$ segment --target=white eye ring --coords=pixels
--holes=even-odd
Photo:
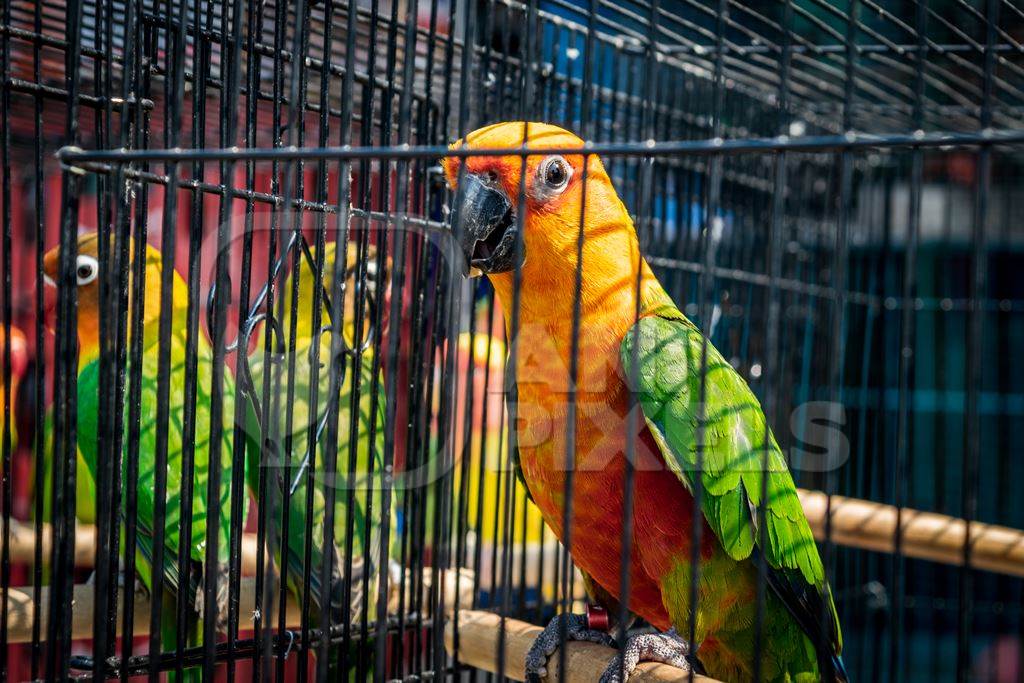
[[[538,167],[537,178],[535,185],[535,194],[540,201],[550,199],[562,193],[567,187],[573,175],[573,167],[562,155],[552,155],[544,159]]]
[[[96,280],[98,276],[99,266],[97,259],[88,255],[81,254],[77,256],[76,269],[76,273],[77,285],[81,287],[89,284]]]

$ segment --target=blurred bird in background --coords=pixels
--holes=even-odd
[[[281,290],[284,300],[271,353],[265,355],[267,328],[263,327],[248,358],[249,432],[258,445],[250,449],[247,483],[256,498],[270,507],[261,511],[267,523],[266,542],[296,602],[301,605],[307,585],[313,612],[310,625],[317,627],[323,609],[329,610],[331,625],[374,620],[380,569],[378,558],[381,543],[395,544],[397,521],[395,514],[397,495],[391,495],[389,529],[382,528],[385,477],[391,477],[384,471],[385,385],[373,341],[374,308],[384,304],[386,276],[377,271],[376,251],[371,244],[361,260],[354,243],[348,246],[344,271],[342,334],[345,348],[337,362],[337,444],[335,452],[327,452],[332,334],[330,298],[338,245],[326,243],[322,278],[316,278],[311,253],[300,252],[298,268],[285,279]],[[355,649],[345,652],[332,647],[326,667],[332,679],[354,662]],[[333,494],[333,548],[324,549],[328,506]],[[320,580],[326,553],[330,553],[330,580],[326,586]],[[321,287],[320,324],[313,320],[316,287]],[[266,469],[267,494],[259,495],[260,466]],[[402,576],[395,563],[390,562],[391,586]],[[277,419],[262,430],[260,423],[263,413]],[[258,444],[261,433],[266,449],[261,462]],[[310,560],[306,562],[307,540],[310,545]],[[357,271],[362,260],[365,278]]]

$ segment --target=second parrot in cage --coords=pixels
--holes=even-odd
[[[151,598],[163,601],[161,624],[161,648],[165,653],[177,647],[197,646],[202,643],[203,585],[209,510],[218,515],[217,536],[218,581],[216,589],[219,628],[227,613],[227,569],[230,529],[244,521],[231,519],[230,484],[232,479],[233,383],[225,372],[221,450],[221,473],[218,500],[207,500],[211,443],[211,403],[213,349],[200,330],[196,329],[194,371],[195,400],[192,415],[194,434],[185,434],[186,390],[188,383],[187,330],[188,288],[176,270],[170,274],[171,283],[169,336],[161,344],[160,331],[162,280],[162,255],[148,244],[143,250],[144,300],[142,311],[129,307],[129,350],[132,323],[140,314],[143,334],[141,368],[125,367],[126,387],[136,371],[142,386],[138,447],[128,443],[129,416],[127,388],[125,398],[124,473],[130,458],[138,458],[136,571],[142,590],[152,593],[154,571],[162,571],[164,594]],[[77,286],[78,317],[77,447],[88,471],[84,473],[92,483],[97,480],[100,389],[100,324],[99,239],[97,233],[80,234],[73,280],[65,283],[60,280],[60,250],[56,247],[44,257],[44,272],[52,286]],[[166,433],[167,469],[166,507],[162,567],[154,570],[155,474],[158,447],[158,394],[161,346],[165,347],[169,359],[166,371],[169,390],[168,419]],[[185,523],[190,523],[191,539],[186,556],[191,564],[189,585],[182,587],[178,553]],[[181,589],[188,592],[184,643],[178,643],[175,598]],[[181,519],[182,490],[187,482],[192,488],[190,521]],[[194,455],[191,483],[183,477],[185,450],[190,447]],[[197,668],[184,670],[185,678],[198,678]],[[119,512],[124,524],[125,509]]]
[[[337,244],[326,243],[322,279],[315,278],[312,253],[300,252],[298,268],[282,284],[283,308],[270,356],[273,375],[265,373],[265,328],[250,353],[248,361],[253,409],[249,409],[250,434],[262,436],[268,446],[263,462],[269,484],[277,487],[267,498],[275,502],[266,510],[267,544],[282,569],[290,591],[300,605],[307,580],[313,611],[311,625],[317,627],[322,609],[329,608],[331,625],[340,626],[347,612],[351,624],[376,617],[380,543],[395,539],[395,495],[391,495],[391,514],[388,532],[381,528],[384,478],[384,439],[385,389],[372,342],[373,310],[382,295],[376,290],[385,279],[377,271],[376,250],[370,245],[363,254],[365,277],[357,277],[359,258],[356,244],[349,244],[344,271],[345,287],[342,329],[344,351],[338,360],[337,451],[326,453],[332,334],[329,305]],[[329,479],[326,474],[329,460],[334,460],[333,542],[330,585],[321,586]],[[250,459],[248,478],[251,490],[259,490],[260,463]],[[284,497],[289,497],[285,560],[281,561]],[[316,329],[313,313],[315,287],[321,286],[321,325]],[[339,649],[333,648],[328,663],[329,677],[341,665]],[[262,413],[276,416],[277,424],[261,430],[257,421]],[[356,339],[357,300],[363,303],[361,338]],[[285,448],[290,447],[291,458],[287,478],[281,473]],[[305,558],[307,538],[311,541],[308,580]],[[309,441],[310,425],[315,435],[315,453]],[[307,515],[307,495],[312,493],[312,507]],[[268,400],[264,412],[254,408]],[[320,352],[314,367],[313,349]],[[293,313],[293,286],[297,288]],[[315,415],[310,401],[315,398]]]
[[[659,633],[633,633],[601,679],[607,683],[628,675],[640,660],[660,660],[683,668],[702,667],[710,676],[727,681],[751,680],[757,672],[764,681],[845,681],[838,619],[825,572],[783,454],[769,430],[759,402],[741,377],[672,302],[642,257],[633,223],[598,156],[573,153],[528,156],[506,155],[447,157],[444,164],[449,184],[458,190],[456,232],[470,267],[485,273],[492,283],[517,346],[510,399],[516,410],[519,473],[549,526],[564,540],[563,509],[567,459],[574,472],[570,551],[585,580],[590,598],[618,615],[627,456],[635,464],[632,541],[628,563],[628,611],[652,624]],[[505,123],[484,127],[454,144],[453,149],[512,149],[520,147],[579,150],[584,143],[571,132],[546,124]],[[540,678],[560,639],[557,619],[547,627],[526,657],[527,678]],[[564,621],[569,638],[613,642],[607,633],[591,629],[585,617],[570,614]],[[576,367],[574,442],[567,437],[571,369]],[[760,560],[766,567],[763,613],[757,613]],[[519,306],[518,328],[512,329],[513,306]],[[579,314],[578,345],[573,342],[576,310]],[[520,178],[524,184],[525,204],[520,203]]]

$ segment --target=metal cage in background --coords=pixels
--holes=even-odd
[[[5,340],[22,329],[31,362],[25,375],[7,343],[4,354],[0,655],[9,679],[158,676],[194,670],[232,679],[344,677],[376,680],[475,679],[519,671],[505,636],[519,620],[540,624],[585,602],[580,576],[512,472],[510,420],[503,407],[506,354],[517,353],[487,279],[465,281],[453,260],[450,213],[460,209],[438,163],[467,132],[497,121],[544,121],[567,127],[592,144],[634,220],[644,254],[671,296],[756,392],[802,490],[843,624],[847,668],[854,680],[1020,680],[1024,673],[1024,585],[1021,559],[1024,397],[1024,249],[1024,8],[1011,0],[649,0],[159,1],[5,1],[2,8],[2,309]],[[177,552],[179,579],[201,601],[202,645],[162,646],[159,633],[172,610],[182,637],[189,600],[130,590],[141,538],[167,538],[167,519],[193,519],[204,488],[221,494],[229,523],[209,521],[204,547]],[[481,660],[461,661],[459,623],[487,611],[500,616]],[[79,234],[98,233],[94,298],[78,293]],[[83,380],[79,329],[95,306],[95,368]],[[340,570],[343,609],[317,610],[324,583]],[[280,563],[290,533],[307,541],[291,576]],[[161,504],[140,527],[140,481]],[[822,467],[823,424],[841,456]],[[88,438],[95,454],[87,469],[79,452]],[[96,402],[90,434],[81,430],[90,402]],[[47,266],[61,286],[47,292]],[[139,471],[147,448],[154,472]]]

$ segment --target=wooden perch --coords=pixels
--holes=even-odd
[[[840,496],[833,496],[831,512],[832,521],[831,540],[838,545],[888,553],[893,552],[897,510],[894,506]],[[940,514],[904,508],[902,512],[902,552],[905,556],[954,565],[962,565],[967,525],[964,520]],[[1024,576],[1024,532],[1011,528],[975,522],[971,524],[971,567],[1016,576]],[[12,519],[11,524],[11,563],[29,565],[33,564],[35,536],[33,526]],[[798,493],[816,539],[824,540],[827,499],[824,493],[800,489]],[[92,525],[78,525],[76,532],[75,565],[81,567],[93,567],[97,533]],[[242,573],[250,577],[255,574],[257,551],[255,534],[244,534],[242,548]],[[44,524],[43,543],[44,563],[50,558],[50,527]]]
[[[458,656],[459,662],[497,674],[497,657],[502,622],[498,615],[482,611],[459,611],[458,616],[459,649]],[[558,651],[549,658],[547,681],[564,681],[570,683],[594,683],[615,655],[615,649],[593,643],[571,642],[566,645],[566,667],[568,674],[564,678],[558,668]],[[505,643],[504,674],[508,679],[524,681],[524,664],[527,651],[542,629],[518,620],[505,619]],[[676,682],[687,679],[687,674],[676,668],[664,664],[642,663],[629,678],[630,682]],[[455,618],[449,620],[445,630],[446,650],[454,656]],[[714,683],[713,679],[695,674],[693,680],[698,683]]]
[[[10,551],[12,564],[34,565],[35,552],[35,531],[34,524],[11,520],[10,526],[11,538]],[[94,566],[97,543],[96,526],[80,523],[76,527],[75,554],[75,566],[86,568]],[[255,534],[245,533],[242,537],[242,574],[248,576],[254,576],[256,572],[257,558],[257,538]],[[51,526],[44,523],[42,538],[43,552],[42,556],[44,564],[48,564],[51,556]]]
[[[10,643],[27,642],[31,640],[33,612],[32,587],[11,588],[7,623]],[[75,585],[72,612],[72,635],[74,639],[91,638],[93,625],[94,595],[94,585]],[[250,628],[255,604],[255,579],[245,578],[241,583],[239,598],[240,629]],[[148,598],[136,593],[134,605],[134,636],[149,634],[150,604]],[[49,605],[50,589],[45,586],[42,590],[41,633],[45,634],[46,625],[50,610]],[[288,599],[288,626],[299,624],[300,610],[294,600]],[[123,610],[123,588],[118,598],[119,616],[117,623],[117,632],[120,636],[122,622],[120,614]]]
[[[33,612],[32,587],[9,588],[8,617],[8,639],[11,644],[31,641]],[[94,602],[94,586],[85,584],[74,586],[72,614],[72,639],[86,639],[92,637]],[[251,628],[256,592],[255,578],[242,578],[239,593],[240,630]],[[134,605],[134,636],[148,635],[150,622],[150,603],[147,597],[136,594]],[[463,569],[458,572],[461,576],[459,583],[459,606],[470,605],[472,597],[473,573]],[[446,613],[454,611],[455,582],[456,572],[449,571],[444,574],[445,585]],[[298,605],[290,596],[287,602],[287,627],[299,627],[301,613]],[[41,633],[45,634],[46,621],[50,612],[49,605],[50,588],[45,586],[42,590]],[[423,569],[424,605],[420,608],[426,612],[430,593],[431,569]],[[389,611],[393,613],[397,610],[398,592],[397,587],[393,583],[389,600]],[[124,596],[122,588],[118,600],[119,612],[117,633],[121,636],[121,630]],[[412,579],[406,572],[406,582]]]
[[[889,553],[894,551],[894,537],[897,526],[897,507],[841,496],[831,496],[831,540],[838,545]],[[962,566],[968,525],[965,520],[938,514],[903,508],[900,523],[902,534],[901,553],[905,556]],[[978,569],[1024,577],[1024,532],[1005,527],[975,522],[970,525],[971,566]],[[824,541],[827,498],[824,493],[800,489],[799,495],[816,539]]]

